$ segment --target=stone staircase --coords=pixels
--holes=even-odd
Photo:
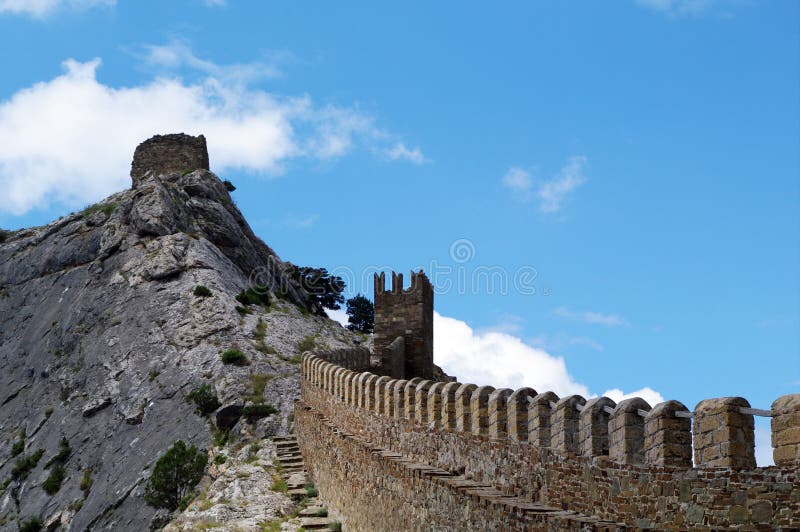
[[[334,531],[343,529],[336,526],[339,522],[328,517],[326,508],[316,495],[305,467],[296,438],[292,436],[272,438],[277,448],[277,455],[283,476],[288,486],[287,494],[298,500],[306,499],[306,506],[298,514],[302,528],[306,530]],[[312,497],[308,492],[313,489]]]

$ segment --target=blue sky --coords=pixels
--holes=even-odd
[[[0,227],[14,228],[45,223],[129,185],[127,174],[134,144],[156,133],[184,131],[208,136],[212,170],[238,185],[234,197],[258,234],[288,261],[359,273],[376,267],[452,269],[438,284],[473,278],[485,267],[502,268],[512,285],[508,291],[441,289],[437,299],[437,354],[448,370],[494,385],[550,385],[564,392],[650,391],[693,407],[702,398],[740,394],[763,409],[777,396],[800,390],[800,87],[800,5],[796,2],[685,0],[484,4],[457,2],[352,3],[223,1],[0,0]],[[534,279],[519,290],[512,281],[520,271]],[[371,284],[349,288],[371,294]]]

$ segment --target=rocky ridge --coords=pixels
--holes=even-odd
[[[235,436],[243,434],[261,438],[290,431],[292,403],[299,393],[297,358],[303,345],[349,346],[360,339],[318,313],[303,290],[283,270],[283,261],[251,231],[222,181],[203,164],[205,138],[174,135],[152,139],[133,163],[134,187],[45,226],[6,233],[0,253],[0,530],[15,530],[26,518],[39,517],[53,530],[148,530],[156,513],[142,498],[143,486],[156,459],[178,438],[209,448],[214,427],[184,397],[202,384],[211,384],[223,405],[215,419]],[[40,487],[49,473],[44,464],[57,453],[62,437],[71,445],[61,488],[52,497]],[[272,305],[243,305],[234,296],[258,284],[272,294]],[[241,408],[250,402],[270,403],[279,413],[257,420],[241,419]],[[250,362],[246,366],[223,364],[219,354],[230,348],[240,349]],[[34,456],[40,448],[43,456],[23,477],[13,471],[20,458]],[[207,287],[211,295],[195,295],[196,286]]]

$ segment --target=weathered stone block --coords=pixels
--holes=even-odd
[[[488,407],[489,421],[488,434],[491,439],[507,439],[507,407],[508,399],[514,391],[510,389],[504,388],[495,390],[489,395]]]
[[[581,395],[572,395],[559,400],[553,410],[551,417],[551,446],[556,450],[564,454],[578,454],[580,450],[580,413],[577,407],[585,405],[586,401]]]
[[[524,387],[518,389],[512,393],[507,402],[507,415],[508,437],[514,441],[528,441],[528,413],[530,401],[536,396],[536,391],[528,387]]]
[[[773,402],[771,408],[772,416],[771,420],[773,453],[775,464],[780,467],[800,467],[800,394],[793,394],[780,397]]]
[[[645,418],[639,414],[639,411],[649,412],[651,408],[647,402],[637,397],[621,401],[615,408],[609,419],[609,458],[617,463],[630,464],[644,464],[644,457],[645,439],[644,428]]]
[[[471,403],[471,398],[473,391],[477,389],[477,385],[466,383],[458,387],[455,394],[456,418],[456,430],[460,432],[471,432],[472,428]]]
[[[441,393],[442,399],[441,412],[442,426],[447,430],[455,431],[455,430],[463,430],[463,427],[459,429],[457,427],[458,412],[457,405],[456,392],[461,388],[462,384],[458,382],[451,382],[444,385]]]
[[[688,412],[687,407],[678,401],[671,400],[659,404],[650,410],[645,418],[644,431],[645,436],[644,445],[644,458],[646,464],[661,467],[671,467],[690,468],[692,463],[691,419],[675,416],[676,412]]]
[[[613,409],[617,404],[608,397],[597,397],[586,402],[580,414],[579,422],[580,442],[579,446],[581,455],[590,457],[599,456],[607,456],[609,452],[609,421],[610,415],[605,408]]]
[[[739,469],[755,468],[754,441],[754,423],[752,414],[741,414],[741,408],[750,408],[750,403],[740,396],[702,400],[695,408],[695,420],[693,432],[695,463],[696,467],[729,467]]]
[[[531,444],[543,447],[551,447],[551,415],[552,409],[551,404],[555,404],[559,401],[559,397],[553,392],[545,392],[535,396],[529,406],[528,415],[528,430],[529,428],[528,440]]]
[[[424,424],[428,424],[428,393],[434,382],[427,380],[423,380],[417,384],[414,393],[415,396],[414,401],[414,414],[413,419],[420,423]]]
[[[488,435],[489,420],[488,407],[489,397],[496,389],[491,386],[482,386],[475,389],[472,393],[470,399],[471,432],[476,435]]]

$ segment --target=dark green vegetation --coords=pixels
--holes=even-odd
[[[246,398],[254,403],[259,404],[263,403],[263,394],[268,382],[276,376],[272,374],[251,374],[249,386],[251,393]]]
[[[247,314],[252,314],[251,310],[245,307],[237,305],[235,308],[238,313],[242,316],[249,315]]]
[[[87,207],[81,212],[82,216],[86,217],[96,213],[101,212],[108,216],[114,211],[116,207],[116,203],[111,203],[103,204],[99,203]]]
[[[316,344],[314,335],[308,335],[301,340],[298,344],[298,350],[301,354],[306,351],[311,351],[315,348]]]
[[[198,483],[204,474],[208,459],[206,453],[198,449],[193,445],[187,446],[182,440],[178,440],[157,462],[145,488],[145,500],[150,506],[164,508],[173,511],[178,508]]]
[[[227,455],[219,453],[221,454],[219,454],[215,455],[213,462],[215,464],[220,465],[226,463],[227,459]]]
[[[259,305],[263,307],[269,307],[271,304],[271,299],[269,287],[265,285],[255,285],[240,292],[235,299],[244,306],[251,305]]]
[[[19,531],[22,532],[37,532],[43,529],[44,524],[43,524],[42,520],[36,517],[33,517],[21,523],[20,522]]]
[[[66,473],[63,465],[57,463],[51,470],[49,475],[42,485],[42,487],[48,495],[55,495],[60,489]]]
[[[255,404],[245,406],[242,411],[242,415],[249,421],[253,421],[260,418],[266,417],[279,411],[272,405],[268,404]]]
[[[20,430],[17,441],[13,445],[11,451],[11,456],[13,457],[17,456],[23,452],[25,445],[25,441],[26,435],[24,430]]]
[[[0,243],[1,243],[5,242],[8,237],[11,233],[8,231],[1,229],[0,230]]]
[[[374,328],[374,304],[368,299],[360,294],[347,300],[346,305],[346,311],[348,315],[348,322],[347,329],[353,331],[357,331],[365,333],[372,333]]]
[[[80,484],[80,488],[83,492],[85,496],[88,496],[89,491],[90,491],[93,484],[92,474],[92,470],[87,468],[83,472]]]
[[[305,485],[306,495],[309,498],[317,497],[318,495],[318,491],[316,487],[312,484]]]
[[[208,297],[212,295],[212,293],[210,289],[203,285],[196,285],[193,291],[193,294],[198,297]]]
[[[213,412],[219,408],[221,404],[212,386],[208,384],[204,384],[197,388],[193,389],[190,393],[186,395],[186,399],[195,402],[197,413],[200,415],[207,415]]]
[[[66,437],[62,437],[59,444],[59,449],[58,453],[51,458],[43,467],[48,468],[55,464],[64,464],[70,456],[71,452],[71,448],[69,442]]]
[[[223,184],[228,192],[232,192],[236,190],[236,188],[232,183],[231,181],[227,179],[223,181]]]
[[[24,480],[36,466],[44,453],[44,449],[39,449],[31,455],[23,457],[17,460],[11,472],[12,478],[16,480]]]
[[[221,358],[223,363],[242,366],[247,365],[249,361],[244,353],[237,349],[229,349],[221,353]]]
[[[344,299],[343,293],[345,284],[341,277],[332,275],[324,268],[301,267],[291,266],[286,272],[310,295],[312,300],[319,308],[340,309]]]

